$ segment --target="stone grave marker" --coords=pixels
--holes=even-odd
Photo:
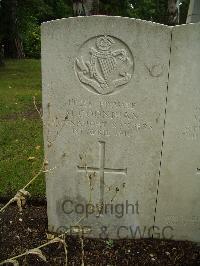
[[[170,233],[173,239],[183,240],[200,241],[200,23],[179,26],[174,28],[172,32],[172,47],[170,63],[169,85],[167,109],[166,123],[163,150],[162,162],[158,194],[156,217],[156,226],[160,227],[169,226],[169,230],[166,234]]]
[[[48,160],[50,169],[55,168],[52,172],[46,174],[48,214],[49,229],[60,232],[68,230],[72,233],[82,232],[89,237],[129,238],[148,237],[152,235],[152,227],[154,223],[161,150],[164,124],[169,68],[171,36],[171,28],[153,23],[126,18],[99,16],[61,19],[42,24],[42,60],[44,131],[45,156]]]

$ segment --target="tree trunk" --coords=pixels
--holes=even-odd
[[[190,0],[190,3],[188,12],[187,21],[186,23],[195,23],[200,21],[200,0]]]
[[[168,0],[168,24],[172,26],[173,26],[177,24],[178,24],[179,17],[177,5],[177,0]]]
[[[9,56],[13,58],[17,58],[20,59],[25,57],[23,50],[23,45],[21,40],[19,36],[17,21],[17,7],[18,3],[17,0],[10,0],[10,7],[9,5],[10,11],[9,27],[8,40],[7,47]]]
[[[73,3],[73,7],[74,15],[76,16],[80,16],[80,15],[84,16],[97,15],[99,12],[99,0],[74,0]]]
[[[4,46],[2,45],[0,45],[0,66],[4,66],[5,65],[4,60]]]
[[[0,54],[0,67],[4,66],[4,62]]]

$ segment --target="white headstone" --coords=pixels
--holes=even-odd
[[[166,126],[165,129],[162,162],[158,194],[158,203],[156,213],[156,219],[155,223],[157,227],[169,226],[169,231],[165,233],[170,233],[173,239],[184,240],[200,241],[200,23],[175,27],[172,32],[172,48],[170,64],[169,87],[167,106]]]
[[[81,225],[86,235],[92,237],[127,238],[141,237],[139,230],[143,237],[151,237],[157,191],[157,186],[165,112],[171,37],[171,28],[165,26],[133,19],[114,17],[94,16],[63,19],[42,24],[42,64],[45,155],[49,162],[49,168],[55,168],[53,172],[46,175],[49,230],[63,231],[76,224]]]

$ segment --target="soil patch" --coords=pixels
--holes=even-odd
[[[200,265],[200,246],[194,243],[187,241],[169,241],[148,239],[132,240],[118,240],[112,241],[104,239],[83,239],[84,256],[81,247],[81,239],[78,237],[67,236],[66,239],[68,255],[68,265],[80,266],[83,255],[84,265],[151,265],[191,265]],[[0,214],[0,261],[17,255],[47,242],[47,223],[46,206],[34,206],[30,204],[23,211],[23,213],[19,213],[18,208],[14,205],[8,207],[4,213]],[[65,265],[65,255],[63,245],[58,243],[54,243],[42,249],[43,254],[46,256],[47,262],[43,261],[35,255],[31,255],[18,259],[20,265]]]
[[[39,119],[39,115],[37,111],[38,110],[33,109],[32,110],[28,110],[25,112],[13,113],[1,116],[0,117],[0,121],[11,121],[16,120],[21,118],[22,119]],[[40,105],[39,107],[40,113],[42,113],[42,110]]]

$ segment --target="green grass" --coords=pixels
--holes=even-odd
[[[0,69],[0,196],[4,196],[8,197],[13,196],[18,189],[22,188],[41,167],[43,159],[43,149],[42,122],[34,109],[33,100],[33,96],[35,96],[37,103],[41,104],[41,77],[40,60],[34,60],[10,60],[6,61],[6,66]],[[45,188],[44,175],[41,175],[32,185],[29,190],[33,197],[44,196]],[[34,160],[28,160],[29,157],[34,157]]]

